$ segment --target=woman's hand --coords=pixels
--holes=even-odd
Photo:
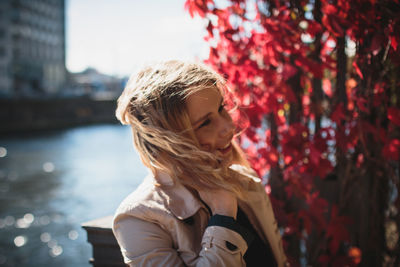
[[[198,192],[201,198],[210,208],[213,214],[212,215],[218,214],[232,217],[236,220],[237,211],[238,207],[237,200],[236,196],[231,192],[223,189],[217,190],[203,190]]]

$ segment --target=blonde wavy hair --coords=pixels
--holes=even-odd
[[[238,179],[228,168],[221,166],[221,160],[215,154],[202,150],[193,130],[186,107],[186,98],[192,94],[204,88],[216,88],[223,95],[227,88],[225,80],[216,72],[203,64],[177,61],[168,61],[144,68],[135,75],[130,78],[123,92],[118,100],[118,106],[115,114],[122,124],[131,125],[134,145],[139,154],[144,165],[148,167],[155,174],[158,170],[168,173],[173,180],[177,179],[183,184],[196,190],[224,188],[237,194],[238,197],[242,197],[242,187]],[[248,164],[237,144],[233,142],[234,162],[247,166]]]

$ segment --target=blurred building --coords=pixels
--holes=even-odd
[[[92,97],[94,99],[116,99],[121,93],[128,78],[120,78],[102,73],[93,68],[88,68],[82,72],[74,73],[70,73],[69,81],[68,86],[63,95],[67,96],[72,95],[79,96],[84,95]]]
[[[56,93],[63,87],[66,80],[65,55],[65,0],[0,0],[0,96],[18,97],[51,94]]]

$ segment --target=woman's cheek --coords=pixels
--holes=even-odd
[[[203,132],[199,133],[197,137],[203,151],[213,152],[213,144],[212,139],[210,134],[205,131],[201,131]]]
[[[210,152],[211,147],[210,146],[210,145],[205,144],[201,144],[201,149],[204,151]]]

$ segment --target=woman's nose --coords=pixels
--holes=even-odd
[[[220,137],[228,137],[228,136],[233,134],[235,127],[232,121],[232,119],[228,118],[230,119],[225,118],[221,118],[221,126],[219,134],[220,134]]]

